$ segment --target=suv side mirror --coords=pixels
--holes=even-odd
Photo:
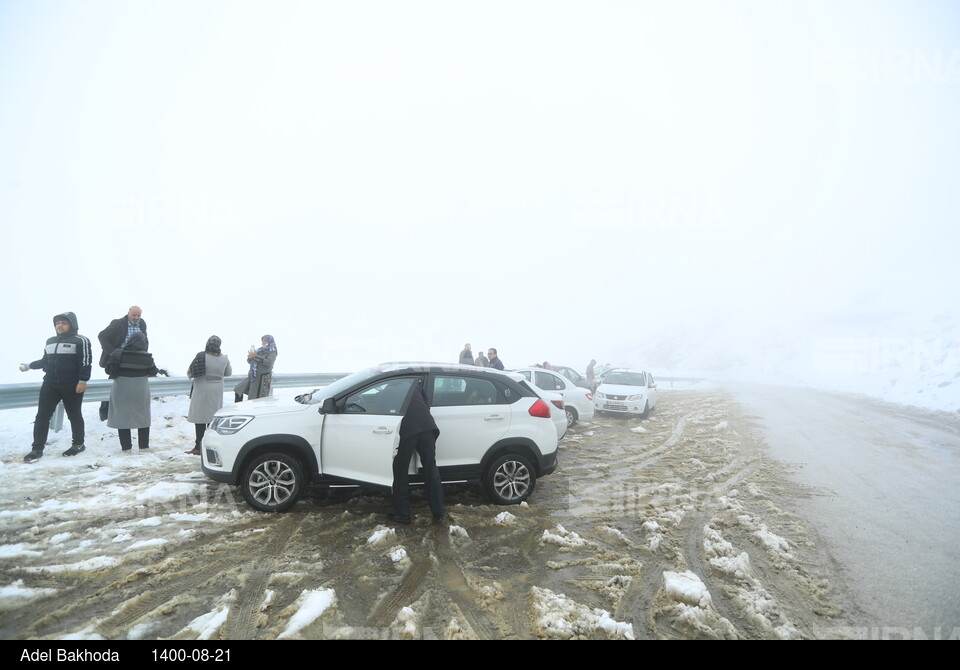
[[[334,398],[325,398],[322,403],[320,411],[325,414],[331,414],[336,413],[336,406]]]

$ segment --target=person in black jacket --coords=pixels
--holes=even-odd
[[[72,312],[65,312],[52,317],[57,335],[46,340],[43,358],[20,366],[21,371],[43,368],[45,374],[39,395],[38,411],[35,419],[32,449],[24,458],[24,462],[34,462],[42,457],[49,430],[49,422],[58,404],[62,401],[70,422],[72,434],[72,446],[63,452],[63,456],[72,456],[84,451],[85,426],[81,411],[83,395],[91,375],[92,349],[89,339],[79,334],[77,316]]]
[[[392,489],[395,513],[388,516],[392,522],[411,524],[409,481],[408,469],[414,453],[419,454],[424,476],[428,503],[436,521],[442,521],[445,517],[442,484],[436,461],[436,440],[440,432],[431,414],[422,380],[418,380],[407,409],[399,428],[399,444],[398,451],[393,461],[393,471],[394,479]]]
[[[142,309],[138,306],[131,306],[126,316],[121,318],[112,320],[109,325],[98,334],[98,338],[102,351],[99,362],[100,368],[106,368],[109,358],[115,351],[124,347],[133,333],[140,332],[147,337],[147,324],[142,318]],[[102,401],[99,413],[101,421],[106,421],[109,413],[109,401]]]
[[[499,359],[498,354],[496,349],[491,347],[488,351],[487,355],[488,359],[488,367],[491,367],[501,371],[504,370],[504,366],[501,360]]]

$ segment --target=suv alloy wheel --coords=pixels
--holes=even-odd
[[[518,504],[527,499],[533,491],[536,483],[536,473],[527,458],[518,454],[507,454],[496,459],[487,470],[484,479],[484,487],[487,494],[494,503],[503,505]]]
[[[254,459],[245,469],[241,481],[241,486],[244,497],[251,506],[259,510],[269,512],[281,512],[293,506],[299,498],[304,487],[304,475],[303,468],[299,461],[283,453],[268,453]]]

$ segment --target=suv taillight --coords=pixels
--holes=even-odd
[[[564,401],[560,400],[553,400],[551,401],[558,409],[563,410],[564,410]]]
[[[538,398],[528,411],[531,416],[542,418],[550,418],[550,407],[542,398]]]

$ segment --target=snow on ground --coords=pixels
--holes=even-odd
[[[84,403],[83,409],[86,431],[86,450],[73,458],[60,455],[70,446],[70,424],[65,418],[61,432],[50,431],[43,458],[29,465],[21,460],[31,449],[34,408],[8,410],[0,414],[0,476],[6,484],[0,494],[0,558],[44,556],[43,567],[23,567],[24,573],[90,573],[118,564],[126,553],[147,550],[196,534],[199,526],[215,527],[225,520],[235,521],[256,515],[230,487],[215,485],[200,472],[200,457],[184,453],[194,447],[194,426],[185,420],[190,400],[185,395],[155,399],[151,402],[152,419],[149,449],[139,450],[134,430],[134,450],[122,453],[116,432],[98,418],[99,403]],[[6,578],[0,581],[0,613],[25,606],[32,600],[50,595],[50,589],[24,587],[23,580]],[[81,537],[69,531],[54,535],[51,540],[40,542],[33,540],[40,530],[82,518],[113,519],[113,523],[95,525]],[[187,626],[202,638],[212,635],[227,615],[228,602]],[[77,562],[71,555],[99,547],[103,554]],[[304,610],[316,612],[319,608],[317,597],[306,596],[302,602]],[[304,617],[298,612],[290,612],[290,637]],[[4,532],[14,524],[27,530],[12,538]],[[303,389],[278,389],[277,395],[294,395]]]

